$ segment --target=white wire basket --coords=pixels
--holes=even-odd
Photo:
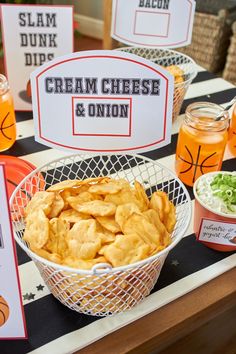
[[[173,65],[178,66],[183,72],[183,82],[175,83],[174,88],[173,110],[172,117],[173,122],[179,115],[184,98],[190,84],[197,74],[197,68],[196,64],[194,60],[188,56],[176,51],[164,49],[154,49],[142,47],[122,47],[115,50],[124,51],[133,54],[137,55],[141,57],[149,60],[163,67],[167,67]]]
[[[137,304],[150,294],[159,276],[162,267],[168,253],[182,238],[189,224],[191,216],[191,207],[190,198],[186,189],[180,180],[171,172],[157,162],[138,155],[98,155],[94,156],[88,155],[74,155],[55,160],[34,171],[25,178],[16,189],[11,198],[10,202],[14,233],[15,238],[20,247],[33,259],[42,277],[53,295],[62,303],[71,309],[81,313],[97,316],[107,316],[128,310]],[[155,190],[163,190],[168,194],[169,198],[176,206],[177,222],[172,235],[172,243],[165,249],[157,254],[142,261],[125,266],[114,268],[107,264],[97,264],[90,270],[83,270],[71,268],[53,263],[33,253],[23,239],[24,227],[23,209],[29,201],[30,196],[38,190],[45,190],[51,185],[67,179],[82,179],[100,176],[109,176],[113,178],[125,178],[132,185],[136,179],[145,187],[147,195],[151,195]]]

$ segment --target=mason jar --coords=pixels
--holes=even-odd
[[[231,120],[229,131],[228,146],[229,149],[231,153],[235,158],[236,156],[236,106],[235,104],[232,115]]]
[[[9,87],[8,81],[4,75],[0,74],[0,151],[4,151],[10,148],[14,143],[16,139],[16,125],[15,114],[14,110],[13,99],[10,92]]]
[[[176,173],[183,183],[192,187],[196,179],[200,176],[208,172],[221,170],[223,157],[228,137],[228,133],[229,117],[228,112],[224,112],[223,108],[217,104],[206,102],[196,102],[187,107],[184,119],[179,132],[176,153],[176,159],[175,163]],[[216,120],[216,117],[220,114],[224,114],[220,120]]]

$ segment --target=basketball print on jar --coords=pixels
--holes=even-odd
[[[224,109],[216,104],[205,102],[192,103],[187,107],[186,112],[182,126],[180,128],[177,145],[176,154],[176,163],[175,161],[176,172],[181,181],[187,185],[192,187],[197,178],[206,173],[214,171],[218,171],[221,169],[223,157],[228,137],[228,131],[227,133],[229,118],[227,111],[225,113],[221,120],[217,121],[215,119]]]
[[[0,151],[4,151],[10,148],[14,143],[16,139],[16,125],[15,114],[14,110],[13,99],[9,90],[9,85],[7,80],[5,76],[0,74]]]
[[[10,314],[9,307],[9,306],[5,299],[0,294],[0,328],[6,323],[9,317],[9,312]]]

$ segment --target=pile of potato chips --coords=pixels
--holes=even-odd
[[[171,66],[163,67],[167,70],[174,76],[174,83],[177,84],[184,82],[184,73],[183,71],[179,66],[175,65],[169,65]]]
[[[30,249],[38,255],[52,262],[74,268],[87,270],[99,263],[109,263],[113,268],[134,263],[147,258],[166,248],[171,242],[170,235],[174,228],[176,221],[176,214],[174,205],[170,202],[166,193],[159,191],[154,192],[149,200],[142,185],[136,180],[132,186],[125,179],[114,179],[107,177],[99,177],[82,180],[66,180],[51,186],[48,190],[35,193],[25,210],[25,218],[26,224],[24,239],[29,245]]]

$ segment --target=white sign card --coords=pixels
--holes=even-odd
[[[113,0],[111,36],[115,39],[123,43],[133,46],[150,47],[154,48],[157,47],[176,48],[185,46],[191,43],[192,32],[195,9],[196,2],[193,0]]]
[[[33,106],[33,112],[35,127],[35,137],[37,141],[54,148],[59,148],[76,152],[80,151],[109,153],[122,151],[131,152],[140,152],[155,149],[170,143],[173,97],[173,76],[161,67],[147,60],[137,56],[119,51],[89,51],[74,53],[54,60],[35,70],[31,75],[31,79]]]
[[[198,236],[198,240],[201,241],[220,245],[224,245],[234,247],[235,247],[236,250],[236,222],[234,223],[223,222],[223,221],[219,222],[215,220],[207,219],[202,219],[202,221]]]
[[[0,201],[1,199],[0,208],[0,339],[15,339],[26,338],[26,332],[25,321],[22,302],[18,271],[15,246],[13,236],[8,202],[6,182],[4,169],[4,165],[0,164]]]
[[[23,5],[1,4],[1,20],[3,39],[3,43],[6,75],[9,81],[10,87],[14,100],[14,105],[16,110],[32,110],[31,99],[29,93],[29,85],[30,73],[36,68],[44,63],[49,61],[56,57],[73,52],[74,43],[73,30],[73,6]]]

